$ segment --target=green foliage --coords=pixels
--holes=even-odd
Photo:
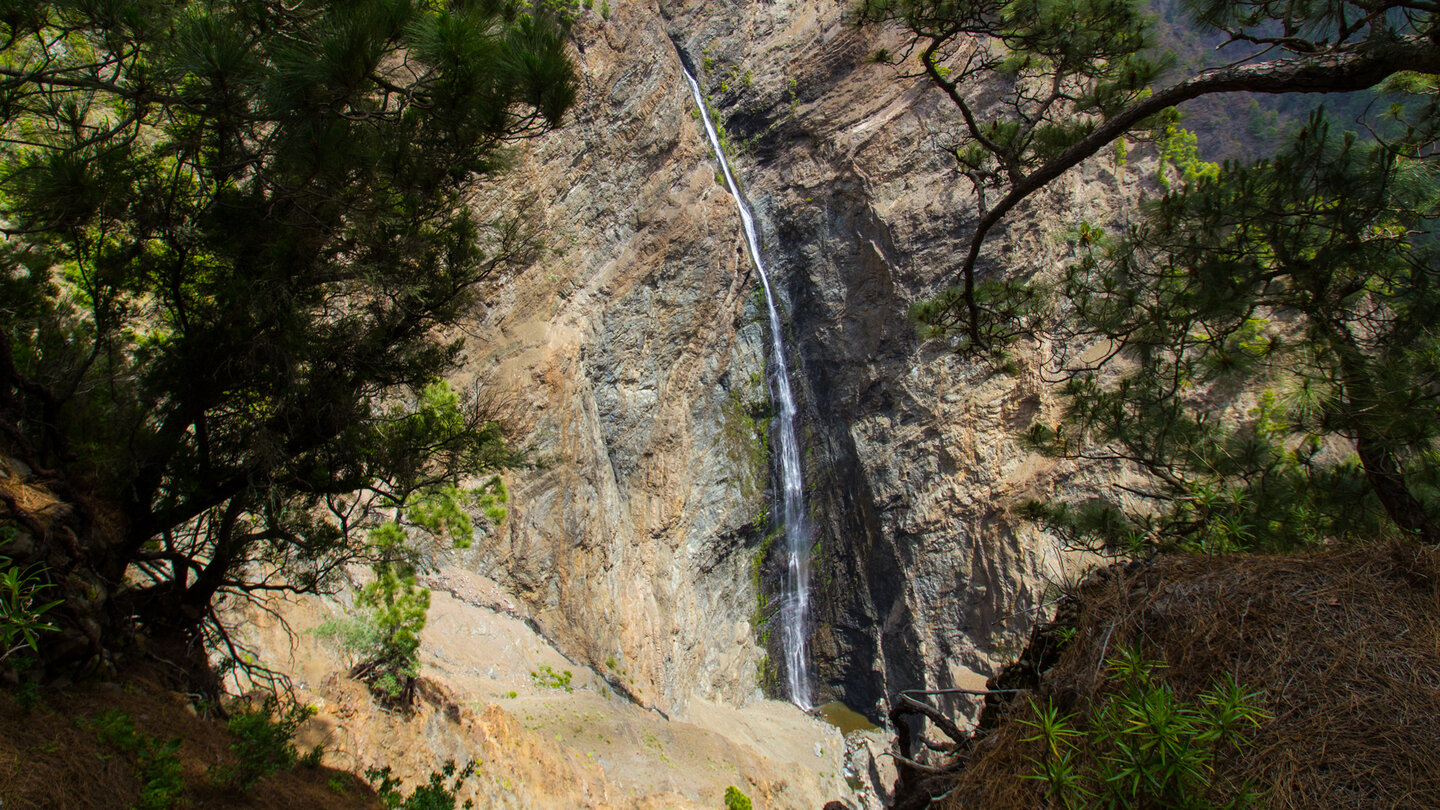
[[[979,283],[973,295],[981,308],[995,317],[986,318],[981,327],[981,345],[988,347],[994,360],[1001,361],[1005,356],[1005,349],[1018,339],[1034,333],[1035,328],[1051,313],[1051,303],[1044,289],[1030,282],[1012,279],[988,279]],[[963,287],[952,287],[912,305],[908,316],[920,326],[923,335],[934,338],[948,337],[957,341],[957,348],[969,351],[974,344],[965,320],[957,314],[963,309],[963,302],[967,295]]]
[[[302,758],[295,747],[294,738],[298,727],[315,714],[314,706],[291,705],[281,711],[277,697],[268,694],[260,704],[244,706],[230,716],[225,724],[235,740],[230,747],[238,762],[212,767],[211,779],[219,785],[242,792],[248,791],[261,779],[277,771],[291,768],[302,761],[309,766],[317,765],[323,748],[317,746]]]
[[[1074,504],[1030,504],[1025,509],[1078,544],[1133,552],[1159,545],[1213,552],[1304,547],[1328,538],[1435,537],[1440,494],[1436,487],[1437,393],[1429,386],[1440,352],[1433,324],[1440,309],[1433,224],[1440,209],[1433,158],[1422,143],[1365,144],[1349,133],[1336,138],[1318,116],[1306,131],[1270,162],[1195,177],[1154,205],[1145,221],[1118,239],[1092,238],[1066,273],[1062,288],[1076,327],[1065,339],[1071,346],[1105,345],[1110,354],[1099,361],[1065,357],[1067,410],[1060,424],[1033,426],[1028,440],[1050,454],[1123,462],[1143,476],[1128,493],[1148,496],[1139,504],[1112,495]]]
[[[781,688],[781,679],[778,665],[770,659],[769,654],[763,654],[758,662],[756,675],[757,685],[764,694],[771,695],[776,694]]]
[[[724,796],[725,810],[752,810],[753,806],[751,799],[743,792],[738,788],[732,785],[727,787]]]
[[[740,482],[742,498],[750,498],[761,490],[769,475],[770,449],[769,438],[772,408],[763,378],[758,374],[751,377],[746,386],[736,386],[731,389],[721,412],[721,438],[726,456],[733,466],[741,471]]]
[[[1121,171],[1127,166],[1129,153],[1127,143],[1124,138],[1117,138],[1112,145],[1112,158],[1117,169]]]
[[[936,3],[931,0],[862,0],[856,14],[861,22],[890,21],[923,43],[918,52],[920,64],[936,84],[955,87],[975,78],[997,73],[1007,81],[993,85],[1000,91],[999,103],[984,107],[988,118],[965,104],[968,141],[980,149],[964,152],[960,167],[978,187],[997,187],[1013,179],[1019,171],[1051,159],[1094,130],[1095,122],[1141,97],[1168,62],[1149,53],[1150,35],[1145,4],[1134,0],[1024,0],[1015,3],[957,2]],[[1052,109],[1059,101],[1064,105],[1063,113]]]
[[[454,469],[485,469],[518,464],[521,456],[506,445],[496,424],[489,422],[477,427],[467,418],[458,396],[445,381],[436,381],[425,387],[415,403],[390,409],[390,420],[383,432],[387,444],[400,447],[431,446],[431,455],[395,479],[399,485],[368,504],[366,509],[350,509],[346,518],[355,528],[369,524],[368,554],[374,579],[360,590],[356,602],[362,609],[360,615],[324,623],[315,632],[336,644],[356,660],[351,674],[367,682],[375,696],[389,705],[407,704],[419,669],[418,651],[430,601],[430,591],[417,583],[419,557],[414,540],[420,538],[447,542],[457,549],[470,547],[475,530],[471,515],[477,511],[493,524],[505,519],[508,493],[501,478],[493,475],[475,487],[461,487],[452,476],[432,476],[430,471],[437,452],[453,452],[457,457],[445,466]]]
[[[540,665],[536,671],[531,671],[530,675],[533,683],[538,688],[562,690],[568,693],[574,692],[571,682],[573,676],[571,671],[557,672],[547,665]]]
[[[313,632],[318,638],[331,644],[351,657],[353,661],[368,660],[380,649],[381,639],[379,630],[375,623],[362,618],[346,616],[336,619],[327,620],[316,627]]]
[[[1192,700],[1183,700],[1156,676],[1164,664],[1144,658],[1135,648],[1127,648],[1105,662],[1112,684],[1101,700],[1082,715],[1064,715],[1050,703],[1030,703],[1035,719],[1020,721],[1036,732],[1024,741],[1042,743],[1043,753],[1031,759],[1035,769],[1023,777],[1045,783],[1048,797],[1064,808],[1116,807],[1139,808],[1249,808],[1259,797],[1248,783],[1234,785],[1217,778],[1215,760],[1248,744],[1244,733],[1269,718],[1257,705],[1258,693],[1249,693],[1227,675]]]
[[[954,115],[942,148],[977,194],[980,218],[958,273],[959,281],[915,312],[934,336],[962,337],[952,343],[962,353],[1004,356],[1005,343],[1039,337],[1045,327],[1024,323],[1032,308],[1015,304],[1004,288],[1018,280],[997,278],[996,260],[981,249],[1005,216],[1062,174],[1122,139],[1157,141],[1162,160],[1161,183],[1170,185],[1162,164],[1174,164],[1187,184],[1214,178],[1224,170],[1199,159],[1195,136],[1176,127],[1178,104],[1247,91],[1273,97],[1311,97],[1321,91],[1359,91],[1396,76],[1385,89],[1418,94],[1393,101],[1388,111],[1373,94],[1351,108],[1370,136],[1399,146],[1398,153],[1433,156],[1433,83],[1408,80],[1415,66],[1440,64],[1436,7],[1418,0],[1400,0],[1360,19],[1346,3],[1229,3],[1222,0],[1157,0],[1158,5],[1127,0],[1027,0],[1013,4],[976,0],[861,0],[855,16],[860,23],[888,22],[909,37],[910,72],[922,71],[950,104]],[[1174,44],[1172,33],[1188,15],[1194,47],[1229,49],[1218,65],[1187,63],[1175,74],[1163,75],[1173,61],[1156,44]],[[1070,313],[1056,309],[1062,333]],[[1222,126],[1238,132],[1233,115]],[[1313,122],[1298,130],[1301,137],[1314,130]]]
[[[1063,647],[1071,642],[1077,636],[1078,632],[1077,628],[1073,627],[1060,627],[1055,629],[1054,634],[1055,641],[1058,646]]]
[[[181,805],[186,787],[179,755],[181,740],[177,738],[165,740],[138,732],[128,714],[113,709],[90,721],[100,741],[132,757],[132,767],[140,788],[138,810],[167,810]]]
[[[0,663],[27,648],[32,652],[39,652],[40,633],[56,630],[55,626],[43,619],[44,614],[60,604],[60,600],[40,602],[40,594],[55,586],[47,580],[47,569],[39,563],[22,568],[14,564],[9,557],[0,556]]]
[[[368,626],[364,637],[373,640],[374,646],[354,672],[369,684],[376,696],[395,704],[408,703],[410,688],[419,671],[418,656],[420,633],[426,624],[431,592],[417,584],[413,566],[391,556],[404,535],[396,524],[386,524],[374,532],[379,539],[389,537],[394,546],[382,539],[375,544],[383,558],[373,566],[375,579],[361,590],[356,601],[367,610],[364,623]]]
[[[43,704],[43,691],[39,682],[33,681],[22,681],[16,689],[14,697],[18,706],[24,711],[29,712],[34,710]]]
[[[479,217],[468,204],[480,180],[504,168],[507,144],[556,127],[576,95],[567,39],[573,1],[360,0],[337,5],[269,0],[111,4],[38,0],[0,14],[0,210],[7,236],[0,248],[0,386],[7,450],[112,509],[125,536],[79,553],[45,537],[35,556],[91,567],[100,580],[133,584],[124,605],[97,604],[104,634],[136,622],[194,634],[214,594],[253,587],[260,572],[284,571],[283,587],[322,590],[344,563],[367,559],[369,533],[386,512],[407,511],[438,534],[469,540],[462,510],[466,477],[503,469],[518,461],[481,399],[437,386],[461,357],[450,327],[471,311],[478,284],[528,265],[539,244],[520,210]],[[494,478],[472,505],[494,518],[504,493]]]
[[[750,524],[765,533],[759,545],[750,560],[750,583],[756,595],[756,605],[750,619],[751,626],[756,636],[756,642],[763,649],[768,648],[771,634],[770,622],[774,614],[774,610],[765,590],[762,575],[765,564],[770,555],[775,542],[783,535],[784,526],[771,526],[771,513],[768,508],[762,510]],[[764,686],[764,668],[767,661],[762,661],[760,677]]]
[[[1167,164],[1174,167],[1186,183],[1194,183],[1204,180],[1218,180],[1220,169],[1219,164],[1202,161],[1199,157],[1198,139],[1194,133],[1178,127],[1172,122],[1167,122],[1156,140],[1160,150],[1160,161],[1156,176],[1163,187],[1169,190],[1170,182],[1165,170]]]
[[[389,767],[366,770],[366,776],[375,786],[383,806],[392,810],[453,810],[457,807],[456,795],[465,781],[475,773],[477,763],[471,762],[457,772],[456,764],[452,760],[446,762],[440,772],[432,772],[427,783],[418,786],[408,795],[402,794],[400,781],[394,778]],[[473,808],[473,802],[467,799],[461,806],[465,808]]]
[[[419,672],[419,635],[426,623],[430,597],[429,590],[418,585],[412,568],[405,562],[378,562],[374,565],[375,579],[364,587],[357,596],[357,603],[362,609],[360,615],[327,622],[316,628],[316,635],[334,643],[355,661],[350,674],[366,683],[376,698],[389,705],[400,706],[409,703],[413,681]]]

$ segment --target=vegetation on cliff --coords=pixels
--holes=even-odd
[[[520,211],[473,211],[476,182],[504,167],[506,144],[556,127],[576,94],[561,4],[468,0],[364,0],[343,4],[238,0],[211,3],[18,0],[0,4],[0,256],[0,450],[21,463],[8,470],[0,516],[14,541],[4,551],[19,571],[44,571],[62,604],[45,616],[59,630],[42,637],[38,655],[53,673],[111,661],[137,626],[193,660],[202,645],[226,642],[212,605],[220,594],[319,589],[346,562],[373,560],[381,577],[406,578],[405,543],[372,542],[413,528],[465,542],[468,500],[504,494],[491,485],[467,491],[468,477],[518,461],[480,398],[434,387],[459,358],[459,343],[445,331],[467,313],[479,283],[527,263],[536,243]],[[62,505],[47,516],[22,502],[21,483]],[[381,613],[396,606],[380,587],[373,602]]]

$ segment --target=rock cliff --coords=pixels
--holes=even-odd
[[[550,640],[647,705],[680,712],[694,698],[742,704],[775,678],[776,638],[766,629],[778,579],[771,544],[765,325],[733,204],[720,184],[679,66],[689,59],[726,131],[729,152],[759,218],[783,305],[804,419],[801,440],[816,536],[814,648],[820,701],[838,699],[875,718],[894,689],[973,684],[1027,628],[1046,574],[1061,564],[1044,538],[1006,513],[1016,495],[1047,492],[1072,473],[1019,450],[1012,433],[1049,405],[1037,360],[1021,356],[1014,374],[993,375],[918,337],[906,310],[942,282],[975,215],[968,189],[944,162],[937,97],[922,84],[867,60],[887,35],[848,24],[846,3],[823,0],[619,0],[607,21],[588,13],[575,30],[583,98],[568,127],[519,151],[502,201],[521,200],[548,243],[535,267],[492,290],[469,335],[467,376],[496,392],[508,419],[545,466],[513,476],[511,518],[460,561],[515,593]],[[1063,245],[1053,233],[1064,224],[1021,213],[995,245],[996,260],[1025,271],[1053,265]],[[1090,183],[1072,179],[1034,206],[1090,204]]]

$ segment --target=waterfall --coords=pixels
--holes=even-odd
[[[809,570],[810,532],[804,506],[801,462],[795,428],[796,410],[782,337],[781,322],[761,253],[754,218],[734,178],[697,82],[682,62],[682,71],[692,91],[706,132],[719,164],[726,185],[735,200],[742,223],[746,245],[763,287],[769,318],[773,361],[772,398],[779,405],[775,434],[778,439],[782,492],[782,515],[787,558],[787,570],[780,601],[781,636],[790,701],[807,710],[812,708],[808,667]]]

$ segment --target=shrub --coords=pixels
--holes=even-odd
[[[1227,675],[1217,679],[1210,689],[1185,702],[1154,676],[1165,665],[1145,658],[1137,650],[1129,647],[1105,662],[1119,690],[1094,706],[1085,716],[1062,714],[1052,703],[1030,703],[1036,719],[1022,722],[1036,731],[1024,741],[1043,743],[1044,753],[1031,759],[1035,769],[1022,777],[1046,783],[1048,796],[1066,809],[1091,807],[1248,808],[1257,796],[1251,784],[1229,785],[1216,783],[1215,756],[1248,744],[1243,732],[1268,718],[1256,705],[1257,693],[1251,693]],[[1210,800],[1223,795],[1219,804]]]
[[[400,792],[401,782],[392,776],[391,770],[388,766],[378,769],[367,769],[366,776],[375,785],[383,806],[392,810],[456,810],[456,794],[465,781],[475,773],[476,763],[471,762],[458,772],[453,761],[447,761],[440,772],[432,772],[427,783],[418,787],[407,797]],[[467,799],[462,806],[467,809],[473,807],[473,801]]]
[[[231,745],[237,763],[212,768],[211,778],[217,784],[241,791],[248,791],[261,779],[276,771],[294,767],[301,759],[293,740],[298,727],[316,713],[312,706],[291,705],[281,713],[278,698],[269,694],[259,706],[252,704],[234,713],[227,721],[227,728],[236,739]],[[303,761],[308,765],[317,765],[323,749],[318,746],[305,755]]]
[[[132,766],[135,777],[141,786],[137,810],[165,810],[179,805],[186,787],[179,758],[180,738],[165,740],[138,732],[128,713],[112,710],[99,716],[91,723],[100,741],[134,757]]]
[[[568,670],[557,672],[547,665],[540,665],[537,670],[530,673],[532,680],[537,688],[562,689],[568,693],[574,691],[570,684],[573,676],[572,672]]]
[[[750,798],[734,785],[727,787],[724,797],[725,805],[725,810],[752,810],[753,806]]]
[[[42,566],[34,565],[24,568],[15,565],[9,557],[0,556],[0,662],[28,648],[33,652],[39,651],[39,633],[57,629],[42,618],[45,613],[60,604],[60,600],[41,603],[38,598],[41,592],[54,586],[46,580],[45,571]],[[0,527],[0,531],[7,531],[5,535],[0,535],[0,542],[9,545],[15,530],[11,527]]]

